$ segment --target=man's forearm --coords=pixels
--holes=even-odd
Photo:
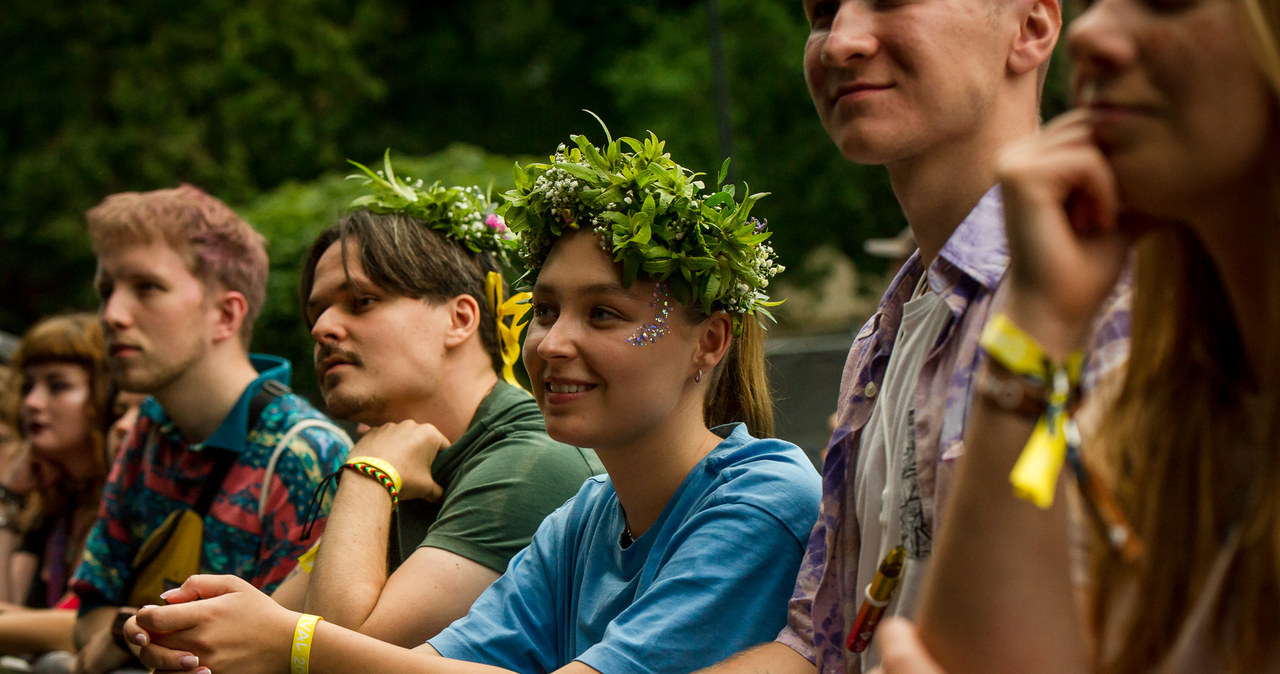
[[[392,503],[387,492],[378,482],[351,474],[341,482],[322,536],[306,595],[305,612],[323,616],[328,621],[358,631],[374,610],[387,580],[386,554]]]
[[[123,649],[117,641],[114,629],[115,618],[121,607],[99,607],[76,619],[75,639],[78,650],[76,657],[76,674],[102,674],[113,671],[129,661],[131,654]]]
[[[110,630],[119,607],[113,606],[105,606],[93,610],[76,618],[74,629],[74,642],[77,649],[82,648],[99,633]]]
[[[0,653],[40,653],[58,650],[73,650],[72,636],[76,619],[75,611],[68,609],[34,609],[30,610],[17,611],[0,615]]]

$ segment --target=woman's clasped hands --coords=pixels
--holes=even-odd
[[[281,671],[289,660],[292,636],[299,614],[286,609],[242,579],[228,575],[193,575],[181,586],[164,594],[167,606],[145,606],[125,624],[124,631],[127,640],[142,647],[139,657],[144,665],[158,672],[231,672],[249,674]]]

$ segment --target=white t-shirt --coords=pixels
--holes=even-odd
[[[857,472],[862,477],[858,485],[856,514],[860,526],[862,542],[858,567],[857,588],[867,588],[881,561],[892,548],[901,545],[907,548],[908,560],[902,579],[885,614],[912,617],[921,584],[927,570],[931,549],[912,534],[925,526],[920,502],[915,455],[914,414],[913,397],[923,365],[952,312],[941,296],[929,289],[925,274],[912,298],[904,305],[902,321],[878,396],[861,439]],[[863,672],[880,664],[880,654],[875,642],[861,654]],[[883,485],[883,489],[868,488],[869,485]]]

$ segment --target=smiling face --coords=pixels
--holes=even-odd
[[[95,283],[101,301],[99,311],[108,353],[107,366],[120,388],[133,392],[158,393],[174,384],[208,354],[217,310],[208,300],[205,285],[193,275],[180,255],[162,242],[123,245],[100,253]]]
[[[21,421],[26,438],[30,441],[33,452],[46,459],[61,462],[91,455],[93,450],[90,377],[86,369],[79,364],[62,362],[43,362],[24,367],[21,409]]]
[[[846,158],[857,163],[886,164],[917,156],[951,142],[964,142],[993,119],[992,110],[1006,74],[1011,25],[1017,26],[1009,11],[998,9],[1015,3],[1000,0],[807,0],[803,4],[812,29],[804,50],[804,75],[820,118],[829,135]]]
[[[1275,114],[1274,97],[1247,45],[1239,2],[1235,0],[1099,0],[1070,25],[1068,44],[1075,67],[1074,87],[1078,104],[1090,111],[1096,139],[1115,170],[1124,200],[1132,207],[1159,215],[1179,217],[1206,200],[1220,199],[1234,189],[1255,190],[1269,160],[1273,140],[1271,124]]]
[[[391,293],[372,283],[364,271],[356,244],[349,238],[346,243],[347,267],[343,267],[342,245],[332,244],[317,261],[306,313],[315,345],[316,372],[327,407],[333,416],[375,426],[412,417],[410,410],[422,409],[439,392],[444,375],[445,335],[451,320],[448,305]]]
[[[601,249],[595,234],[573,231],[553,244],[533,290],[533,314],[522,354],[532,387],[545,418],[548,434],[562,442],[600,450],[638,442],[661,429],[663,424],[692,404],[701,414],[701,398],[693,380],[696,369],[698,327],[683,317],[684,306],[672,299],[657,301],[658,284],[645,278],[623,288],[619,269]],[[670,313],[661,326],[655,312],[665,303]]]

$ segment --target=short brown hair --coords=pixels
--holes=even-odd
[[[241,341],[247,348],[252,335],[252,328],[264,304],[269,263],[265,238],[221,201],[192,185],[182,184],[176,188],[142,192],[126,192],[111,195],[85,214],[95,253],[121,246],[163,241],[186,260],[190,272],[208,286],[214,282],[223,289],[239,292],[246,298],[247,310],[240,332]]]
[[[361,265],[369,279],[380,288],[406,297],[442,302],[461,295],[471,295],[480,306],[480,322],[478,329],[483,347],[489,355],[495,372],[502,372],[503,364],[498,338],[495,314],[486,297],[486,278],[489,271],[501,273],[501,269],[491,255],[472,251],[459,242],[434,230],[418,219],[399,213],[378,214],[361,209],[343,216],[337,224],[322,232],[312,245],[304,263],[299,289],[300,305],[306,325],[312,326],[306,308],[314,284],[316,264],[326,251],[338,241],[353,241],[358,247]],[[346,253],[344,249],[343,260],[346,269]]]

